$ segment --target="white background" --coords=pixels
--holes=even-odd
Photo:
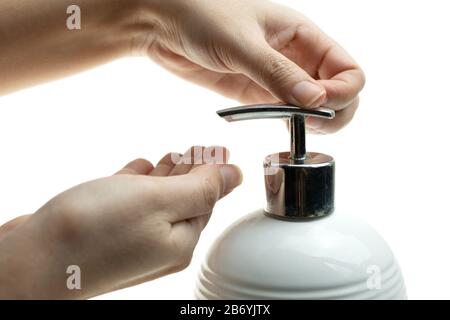
[[[339,211],[347,211],[362,216],[380,231],[391,246],[401,265],[410,298],[450,298],[450,253],[449,164],[450,107],[449,98],[450,47],[449,42],[450,21],[448,1],[386,1],[329,0],[289,1],[281,1],[304,13],[345,47],[366,71],[367,82],[361,101],[361,106],[353,122],[339,133],[329,136],[309,136],[308,150],[332,154],[337,162],[337,206]],[[111,174],[136,157],[145,157],[155,162],[168,151],[182,152],[192,145],[226,145],[231,151],[231,161],[241,166],[245,177],[243,185],[218,204],[195,252],[191,266],[182,272],[158,280],[103,296],[107,298],[160,299],[191,298],[199,264],[214,239],[231,223],[246,213],[264,205],[262,161],[266,154],[288,149],[288,134],[281,121],[271,120],[228,124],[216,116],[215,111],[220,108],[233,106],[237,103],[176,78],[145,58],[129,58],[62,80],[0,98],[0,223],[19,215],[33,212],[59,192],[84,181]]]

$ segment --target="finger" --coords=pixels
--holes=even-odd
[[[159,185],[159,191],[163,194],[172,194],[171,198],[162,197],[158,205],[164,208],[170,207],[168,221],[172,223],[200,216],[211,213],[217,201],[230,192],[242,182],[242,175],[240,169],[233,165],[213,165],[205,164],[192,169],[188,174],[168,177],[161,181]]]
[[[203,164],[203,152],[206,147],[200,146],[193,146],[185,152],[179,161],[172,169],[169,174],[171,176],[181,175],[189,172],[194,164]]]
[[[214,75],[210,71],[209,78],[217,78],[217,81],[209,81],[204,83],[203,86],[208,87],[223,95],[232,99],[237,100],[244,104],[274,103],[280,102],[280,99],[275,98],[270,92],[248,77],[243,74],[220,74]],[[204,76],[207,76],[206,71]]]
[[[147,175],[153,170],[153,166],[152,163],[145,159],[136,159],[127,164],[124,168],[117,172],[116,175],[121,174],[146,175]]]
[[[345,126],[351,121],[355,114],[359,104],[359,98],[357,97],[352,100],[348,106],[341,110],[336,112],[335,118],[331,120],[313,117],[309,117],[306,122],[308,128],[311,129],[312,133],[320,133],[324,134],[333,133],[339,130]]]
[[[149,54],[153,60],[171,72],[181,77],[217,92],[225,96],[242,102],[246,104],[252,104],[274,102],[279,102],[279,100],[274,98],[269,92],[243,74],[234,73],[226,73],[210,70],[192,62],[184,57],[175,53],[160,45],[155,44],[149,52]]]
[[[224,73],[211,70],[201,67],[181,56],[160,47],[154,50],[152,56],[153,60],[171,72],[183,78],[187,78],[191,81],[205,87],[215,91],[225,96],[246,104],[251,104],[275,102],[279,102],[279,99],[274,98],[268,91],[243,74]],[[184,68],[179,68],[181,63]]]
[[[228,150],[224,147],[218,146],[209,146],[211,147],[204,148],[202,162],[200,163],[194,163],[194,164],[191,169],[194,169],[199,166],[205,164],[224,164],[228,163],[229,158],[230,154]]]
[[[169,175],[172,176],[185,174],[197,167],[206,164],[223,164],[227,163],[229,156],[229,152],[226,148],[219,146],[212,146],[208,147],[198,146],[194,146],[188,149],[177,164],[171,171]]]
[[[176,153],[172,152],[167,154],[160,160],[156,166],[149,175],[153,176],[168,176],[173,168],[183,155],[179,153]]]
[[[278,25],[279,30],[288,30],[278,32],[276,37],[268,38],[271,45],[279,50],[290,59],[298,64],[307,72],[316,79],[318,83],[324,87],[326,91],[326,98],[323,102],[324,106],[330,107],[336,110],[340,110],[340,107],[347,104],[356,97],[364,85],[365,80],[362,70],[354,60],[344,49],[310,21],[304,22],[296,29],[294,35],[289,31],[291,26],[306,19],[302,16],[294,15],[280,22],[277,20],[269,22],[269,24]],[[275,14],[268,19],[279,19],[279,15]]]
[[[255,44],[251,44],[243,48],[242,52],[237,54],[237,59],[238,71],[242,72],[266,89],[274,96],[280,100],[304,107],[316,107],[320,105],[325,101],[326,95],[325,88],[298,65],[279,52],[274,49],[264,41],[260,41]]]
[[[336,44],[331,44],[329,49],[327,50],[320,66],[319,65],[318,73],[321,80],[318,81],[325,89],[327,93],[327,97],[326,102],[322,105],[332,108],[336,110],[340,110],[339,106],[345,105],[352,101],[364,87],[365,81],[365,77],[362,70],[345,50]]]

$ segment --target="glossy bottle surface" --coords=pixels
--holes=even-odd
[[[262,209],[246,216],[229,227],[213,244],[201,269],[195,294],[198,299],[406,299],[406,292],[400,269],[388,245],[376,231],[362,220],[337,212],[323,218],[305,221],[285,221],[266,216]]]

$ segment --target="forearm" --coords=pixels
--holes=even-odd
[[[129,54],[135,38],[142,38],[142,33],[151,30],[151,18],[145,26],[139,21],[143,12],[142,1],[136,0],[36,0],[0,0],[0,96],[18,89],[78,72],[123,56]],[[67,12],[67,8],[75,3],[81,10],[80,29],[69,30],[66,20],[71,18],[71,14]]]

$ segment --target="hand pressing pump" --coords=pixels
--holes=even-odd
[[[264,169],[267,204],[264,209],[260,209],[244,217],[229,227],[213,244],[200,271],[195,294],[198,299],[406,299],[406,292],[400,269],[389,247],[379,234],[366,223],[343,212],[334,212],[334,181],[335,163],[332,157],[321,153],[305,152],[305,116],[333,119],[334,110],[323,108],[309,110],[282,104],[270,104],[237,107],[218,111],[218,115],[230,122],[253,119],[279,118],[289,119],[291,143],[291,152],[281,152],[267,156],[264,162]]]

